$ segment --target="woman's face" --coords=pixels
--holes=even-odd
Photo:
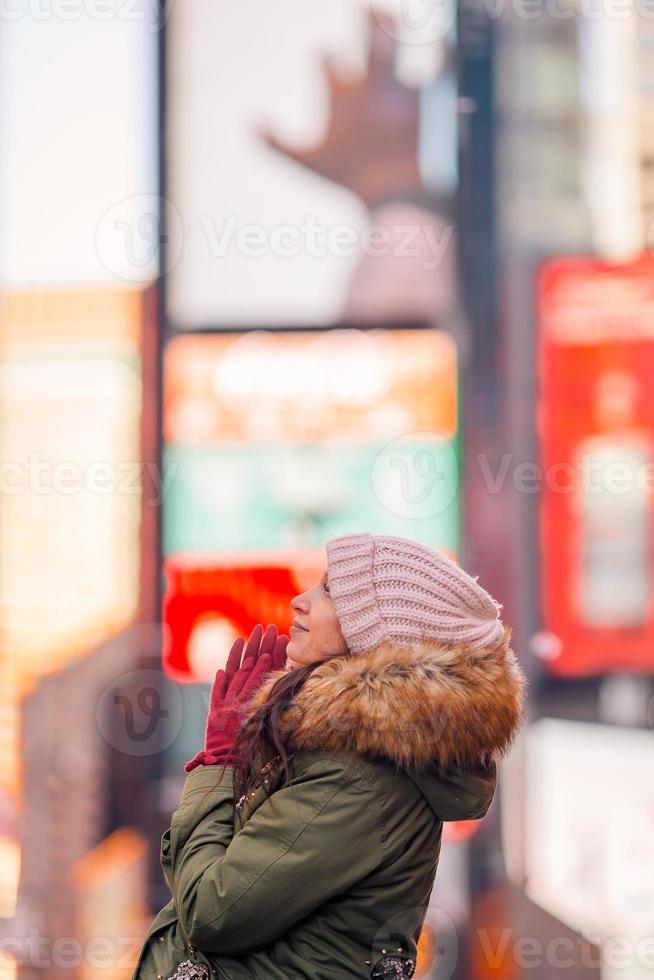
[[[290,603],[296,617],[290,631],[290,639],[286,649],[287,664],[290,668],[329,659],[349,652],[337,618],[334,604],[329,594],[329,585],[326,570],[317,585],[294,598]]]

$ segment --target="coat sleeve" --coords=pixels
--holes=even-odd
[[[372,872],[381,861],[383,839],[381,810],[373,788],[346,762],[324,760],[309,767],[299,781],[278,790],[255,810],[240,831],[233,835],[234,816],[232,770],[228,769],[221,785],[215,789],[216,774],[200,767],[188,775],[181,803],[162,839],[162,863],[172,891],[178,915],[190,943],[202,951],[240,954],[270,943],[331,897],[340,894]]]

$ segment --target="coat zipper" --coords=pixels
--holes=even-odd
[[[276,755],[273,759],[269,760],[259,771],[260,776],[264,777],[263,782],[267,783],[265,776],[281,759],[281,755]],[[235,804],[235,809],[240,812],[242,809],[248,796],[255,797],[258,787],[257,787],[252,790],[250,794],[244,793]]]
[[[265,764],[259,771],[261,775],[265,775],[273,766],[277,764],[277,762],[281,761],[281,755],[277,755]]]

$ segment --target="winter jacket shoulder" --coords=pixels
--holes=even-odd
[[[171,889],[172,900],[152,923],[133,980],[186,977],[261,978],[268,980],[337,980],[347,977],[413,976],[418,939],[434,883],[444,820],[478,819],[488,811],[496,787],[496,760],[511,742],[521,718],[522,676],[506,642],[483,662],[468,651],[457,659],[444,649],[424,649],[410,662],[398,651],[379,649],[368,655],[325,662],[313,672],[284,717],[285,736],[292,753],[289,785],[274,766],[262,774],[261,785],[245,800],[235,801],[230,769],[218,784],[219,768],[201,766],[187,776],[182,799],[161,842],[161,863]],[[252,710],[267,696],[276,678],[274,674],[253,700]]]

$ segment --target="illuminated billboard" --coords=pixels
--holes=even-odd
[[[457,87],[452,42],[456,6],[448,1],[417,25],[409,25],[399,2],[366,7],[355,0],[254,0],[244,5],[201,0],[172,4],[167,17],[167,205],[169,218],[167,316],[179,329],[310,326],[365,322],[444,322],[456,316],[454,228],[450,208],[457,185]]]
[[[538,349],[539,402],[537,412],[543,482],[539,523],[542,569],[541,607],[544,629],[551,634],[551,654],[544,666],[558,674],[594,674],[615,670],[653,671],[654,658],[654,263],[648,254],[628,264],[612,264],[580,258],[550,260],[541,267],[538,283],[539,342]]]
[[[38,677],[80,653],[87,652],[132,621],[139,599],[141,494],[140,489],[141,408],[142,404],[141,362],[142,300],[139,292],[74,290],[4,295],[0,334],[1,414],[0,435],[5,461],[0,527],[2,562],[0,566],[0,651],[20,663],[21,674]]]
[[[654,875],[654,761],[651,731],[542,717],[530,726],[526,734],[526,890],[528,897],[560,921],[599,944],[611,960],[610,947],[613,939],[620,941],[620,970],[628,976],[645,976],[645,948],[651,941],[651,925],[654,908],[652,882]],[[611,780],[611,791],[607,793],[607,773]],[[643,956],[637,966],[635,953]]]
[[[227,650],[235,632],[249,631],[256,622],[270,621],[285,629],[290,623],[289,600],[321,576],[322,544],[331,536],[358,530],[407,536],[455,555],[459,549],[459,509],[458,370],[456,348],[451,338],[439,330],[346,330],[320,331],[262,331],[176,336],[166,348],[164,394],[164,469],[166,484],[163,527],[166,585],[164,616],[167,634],[163,661],[171,674],[185,679],[211,676],[217,650]]]

